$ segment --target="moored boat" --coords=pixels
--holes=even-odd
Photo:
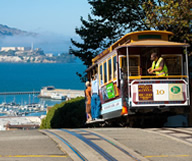
[[[59,93],[54,92],[56,93],[52,93],[51,96],[52,99],[63,100],[67,99],[65,98],[67,97]]]

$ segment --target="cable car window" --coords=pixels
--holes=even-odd
[[[127,60],[125,56],[120,58],[121,62],[121,68],[123,73],[127,73]]]
[[[104,66],[104,83],[108,82],[107,81],[107,63],[105,61]]]
[[[117,70],[116,65],[117,59],[115,55],[113,58],[113,78],[116,79],[117,75]]]
[[[103,83],[103,74],[102,65],[100,65],[99,70],[99,84],[102,85]]]
[[[112,80],[112,72],[111,63],[111,59],[109,59],[108,62],[108,67],[109,77],[109,81]]]
[[[129,56],[129,75],[132,76],[138,76],[140,73],[139,58],[138,56]],[[120,57],[120,63],[122,71],[124,74],[127,74],[127,60],[126,56],[122,56],[124,57]]]
[[[164,59],[167,66],[169,75],[182,75],[182,63],[181,65],[182,59],[181,61],[182,57],[181,55],[162,55],[162,56]]]
[[[136,76],[140,75],[140,70],[139,57],[137,56],[129,56],[129,75],[132,76]]]

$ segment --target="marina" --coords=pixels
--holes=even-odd
[[[7,112],[8,111],[14,111],[14,113],[16,109],[20,111],[21,110],[30,111],[36,111],[47,107],[48,106],[52,106],[63,101],[81,96],[84,96],[84,91],[82,90],[61,89],[57,89],[53,86],[46,86],[48,87],[43,87],[40,91],[12,92],[1,92],[0,95],[0,112],[3,113]]]
[[[1,101],[3,96],[4,97],[4,101],[0,104],[0,131],[2,130],[23,129],[34,129],[39,128],[42,120],[46,115],[48,105],[52,106],[57,103],[58,103],[62,102],[59,100],[52,102],[51,100],[39,99],[37,94],[32,94],[34,95],[28,94],[25,94],[21,95],[12,95],[0,96]]]
[[[29,114],[36,113],[40,113],[44,112],[45,115],[46,113],[46,108],[47,106],[45,104],[35,103],[28,104],[24,105],[17,104],[14,102],[10,102],[12,103],[4,103],[0,104],[0,116],[27,116]]]

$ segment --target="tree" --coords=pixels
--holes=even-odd
[[[71,47],[70,46],[69,53],[70,54],[72,54],[80,58],[87,67],[91,66],[92,64],[92,58],[93,58],[104,49],[110,45],[113,40],[115,36],[114,32],[114,28],[108,23],[103,22],[103,20],[97,19],[93,19],[89,14],[88,16],[88,21],[85,20],[81,17],[82,26],[80,28],[76,28],[76,32],[80,37],[82,41],[83,42],[78,42],[72,39],[71,40],[72,44],[79,49],[74,49]],[[80,78],[82,82],[85,82],[86,80],[86,74],[85,72],[83,73],[76,72],[76,73]]]
[[[116,41],[126,33],[128,32],[146,30],[154,29],[159,30],[167,30],[172,32],[175,34],[172,40],[179,41],[181,42],[186,41],[191,44],[190,52],[192,47],[192,42],[191,38],[192,26],[191,22],[192,16],[191,8],[192,8],[190,0],[133,0],[88,0],[88,2],[92,7],[91,14],[93,15],[88,15],[88,20],[85,20],[81,17],[82,26],[80,28],[76,28],[76,34],[80,36],[81,40],[80,42],[71,39],[73,47],[70,47],[70,53],[80,58],[84,63],[87,67],[91,65],[91,59],[97,55]],[[78,73],[79,77],[83,77],[82,75]]]
[[[192,47],[192,4],[191,0],[148,0],[148,2],[145,2],[143,5],[144,10],[146,14],[146,19],[145,17],[146,24],[150,27],[154,29],[161,30],[165,30],[173,32],[174,34],[171,38],[171,40],[181,42],[188,42]],[[191,53],[192,49],[190,46],[190,51]]]
[[[94,57],[109,45],[114,38],[114,28],[112,27],[107,23],[103,22],[103,20],[97,19],[93,19],[89,14],[88,16],[88,21],[85,20],[81,17],[82,26],[80,28],[76,28],[76,32],[80,37],[82,41],[83,42],[78,42],[72,39],[71,40],[72,44],[79,49],[72,49],[74,48],[70,47],[69,53],[74,55],[80,58],[84,63],[84,65],[89,66],[91,65],[91,59]]]
[[[146,30],[151,28],[144,23],[143,19],[145,18],[145,12],[143,12],[143,7],[142,9],[143,2],[147,1],[145,0],[98,0],[88,0],[91,5],[93,6],[92,11],[93,15],[101,17],[105,20],[114,24],[114,26],[115,24],[117,29],[117,33],[120,36],[124,35],[124,33],[132,31]]]
[[[80,42],[71,39],[72,45],[75,47],[70,47],[69,53],[74,55],[80,58],[88,68],[92,64],[91,59],[97,55],[102,51],[108,47],[129,31],[133,31],[145,29],[150,29],[144,22],[143,20],[145,16],[142,7],[142,2],[144,1],[138,0],[133,1],[131,0],[88,0],[88,2],[92,7],[92,16],[88,14],[88,20],[84,20],[81,16],[81,20],[82,24],[81,27],[75,29],[76,34],[80,36],[81,40]],[[79,73],[76,73],[82,78],[86,76]],[[83,81],[86,79],[82,79]]]

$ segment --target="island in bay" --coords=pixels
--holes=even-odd
[[[2,44],[1,41],[5,39],[6,38],[11,38],[15,36],[22,36],[23,38],[30,37],[34,38],[35,37],[39,35],[38,33],[34,33],[25,31],[15,28],[9,27],[10,26],[0,24],[0,64],[2,62],[22,63],[71,63],[76,62],[76,57],[67,53],[54,54],[52,53],[46,53],[40,48],[33,48],[33,44],[32,42],[31,47],[23,47],[23,45],[19,46],[8,46],[8,44]],[[23,42],[25,40],[24,38]]]
[[[44,53],[44,51],[42,49],[38,48],[34,49],[31,47],[1,47],[0,50],[0,62],[4,62],[21,63],[71,63],[75,62],[75,56],[71,55],[67,53],[63,53],[55,55],[56,54],[50,53]]]

